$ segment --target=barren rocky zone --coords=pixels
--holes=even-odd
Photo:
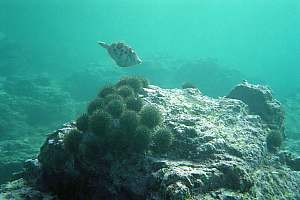
[[[269,88],[244,82],[233,89],[227,97],[213,98],[205,96],[197,89],[164,89],[151,85],[144,89],[142,98],[146,104],[154,105],[161,111],[164,120],[162,126],[167,127],[172,131],[173,141],[166,154],[158,155],[147,153],[140,155],[134,154],[126,159],[119,160],[106,157],[92,163],[83,157],[79,159],[65,153],[64,139],[71,131],[76,128],[74,123],[68,123],[48,136],[37,158],[25,161],[24,172],[19,174],[13,181],[1,186],[0,193],[0,199],[124,199],[145,199],[149,200],[170,199],[221,199],[225,200],[254,199],[300,199],[299,187],[300,183],[300,159],[288,152],[278,151],[277,146],[272,146],[272,141],[267,141],[268,136],[274,132],[284,136],[284,112],[279,102],[274,99]],[[65,194],[54,195],[58,191],[65,191]]]
[[[67,93],[58,88],[46,77],[30,75],[32,76],[11,76],[8,78],[0,78],[0,151],[1,155],[0,162],[0,184],[10,179],[12,173],[22,169],[22,164],[25,159],[29,158],[38,153],[41,141],[43,141],[46,133],[58,127],[68,119],[72,119],[75,114],[73,108],[74,102]]]
[[[287,139],[285,141],[285,148],[300,155],[300,130],[300,108],[299,104],[300,100],[300,91],[298,90],[291,96],[286,97],[288,98],[283,99],[283,105],[286,112],[286,123],[285,123]]]

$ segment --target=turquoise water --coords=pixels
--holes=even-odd
[[[14,0],[0,0],[0,52],[1,108],[3,112],[1,131],[5,132],[5,138],[13,139],[26,137],[30,144],[33,140],[36,146],[29,154],[36,152],[47,131],[57,127],[62,123],[72,119],[80,113],[89,99],[95,94],[95,90],[108,81],[114,81],[125,74],[142,74],[155,84],[165,87],[180,87],[183,81],[192,81],[206,94],[212,96],[223,96],[235,84],[246,78],[250,82],[267,84],[272,88],[275,94],[284,104],[287,109],[287,132],[290,137],[299,139],[300,129],[300,110],[299,106],[300,92],[300,0],[257,0],[247,1],[229,0],[225,1],[217,0],[163,0],[88,0],[84,1],[70,0],[56,0],[46,1],[30,0],[26,1]],[[95,43],[99,40],[107,42],[124,41],[132,46],[146,63],[127,69],[117,67],[104,50]],[[17,105],[10,105],[8,99],[14,99]],[[300,147],[293,144],[292,149],[299,152]],[[66,112],[61,116],[59,110],[67,108]],[[198,65],[205,67],[195,71]],[[28,133],[40,132],[33,136]],[[16,127],[8,131],[7,127]],[[3,138],[1,142],[6,142]]]
[[[57,0],[45,2],[31,0],[24,2],[14,0],[10,1],[2,0],[0,9],[1,31],[17,41],[24,47],[32,51],[34,57],[39,59],[42,65],[55,68],[68,67],[78,68],[89,62],[96,62],[107,59],[105,52],[100,50],[94,42],[98,40],[109,41],[123,40],[134,46],[144,59],[151,59],[152,56],[157,55],[179,58],[195,59],[208,57],[218,59],[223,65],[238,69],[248,74],[261,76],[266,80],[280,88],[294,86],[299,79],[300,30],[298,25],[300,16],[300,2],[296,0],[280,1],[267,0],[241,1],[232,0],[226,1],[209,0],[165,1],[127,0],[109,1],[88,0],[84,2],[67,0],[63,1]]]

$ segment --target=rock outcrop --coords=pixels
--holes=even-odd
[[[227,97],[229,98],[238,99],[242,101],[248,105],[251,113],[259,115],[272,129],[278,129],[283,132],[284,130],[284,111],[281,105],[277,100],[273,98],[272,94],[271,89],[265,86],[250,84],[246,81],[241,84],[237,85],[230,93]]]
[[[115,160],[108,156],[94,159],[76,158],[65,151],[64,139],[76,126],[72,123],[66,124],[60,129],[50,134],[41,148],[38,158],[27,165],[30,170],[25,171],[24,176],[32,184],[49,191],[54,192],[62,199],[144,199],[151,200],[170,199],[174,200],[201,199],[220,199],[224,200],[233,199],[300,199],[300,173],[283,162],[285,157],[268,152],[266,141],[267,136],[271,130],[269,124],[281,125],[284,116],[280,106],[263,87],[246,84],[239,85],[229,96],[236,99],[222,98],[215,99],[202,95],[198,89],[164,89],[154,86],[144,89],[143,98],[146,104],[155,105],[162,113],[164,118],[163,125],[172,130],[173,142],[167,153],[159,156],[149,153],[142,155],[134,154],[126,159]],[[35,174],[35,178],[30,174]]]

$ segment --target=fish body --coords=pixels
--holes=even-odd
[[[107,44],[104,42],[99,41],[98,43],[101,47],[105,48],[110,56],[115,62],[118,66],[123,67],[128,67],[143,63],[142,62],[142,61],[134,50],[128,45],[124,43],[120,42],[112,43],[111,45]]]

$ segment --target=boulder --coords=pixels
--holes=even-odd
[[[259,115],[263,120],[265,122],[270,126],[270,128],[279,130],[284,131],[284,120],[285,116],[283,108],[279,101],[276,100],[272,95],[271,89],[265,86],[251,84],[246,81],[242,82],[244,83],[239,84],[231,90],[231,92],[226,96],[229,98],[241,100],[249,106],[249,111],[254,114]]]
[[[164,119],[162,126],[168,127],[173,132],[173,142],[166,154],[158,155],[148,152],[144,154],[133,154],[125,159],[116,159],[111,155],[101,156],[101,152],[93,149],[94,154],[91,159],[86,157],[86,147],[81,147],[78,155],[68,154],[65,150],[64,139],[75,127],[74,123],[65,124],[62,128],[50,134],[41,148],[38,158],[40,172],[34,174],[40,174],[39,186],[57,195],[61,200],[68,199],[141,199],[151,200],[170,199],[174,200],[201,199],[299,199],[300,174],[281,162],[277,155],[268,152],[266,139],[271,130],[266,124],[280,123],[284,116],[277,101],[265,90],[260,90],[261,86],[252,86],[248,85],[246,90],[248,95],[244,96],[243,101],[248,102],[261,100],[263,104],[256,108],[253,104],[248,105],[240,100],[223,97],[216,99],[205,96],[197,89],[163,89],[153,85],[144,89],[143,98],[147,105],[153,105],[161,111]],[[93,140],[92,134],[86,132],[83,136],[83,140]],[[267,112],[272,112],[272,118],[265,116]],[[265,112],[259,112],[258,108],[263,108]],[[237,97],[233,91],[231,97]]]

